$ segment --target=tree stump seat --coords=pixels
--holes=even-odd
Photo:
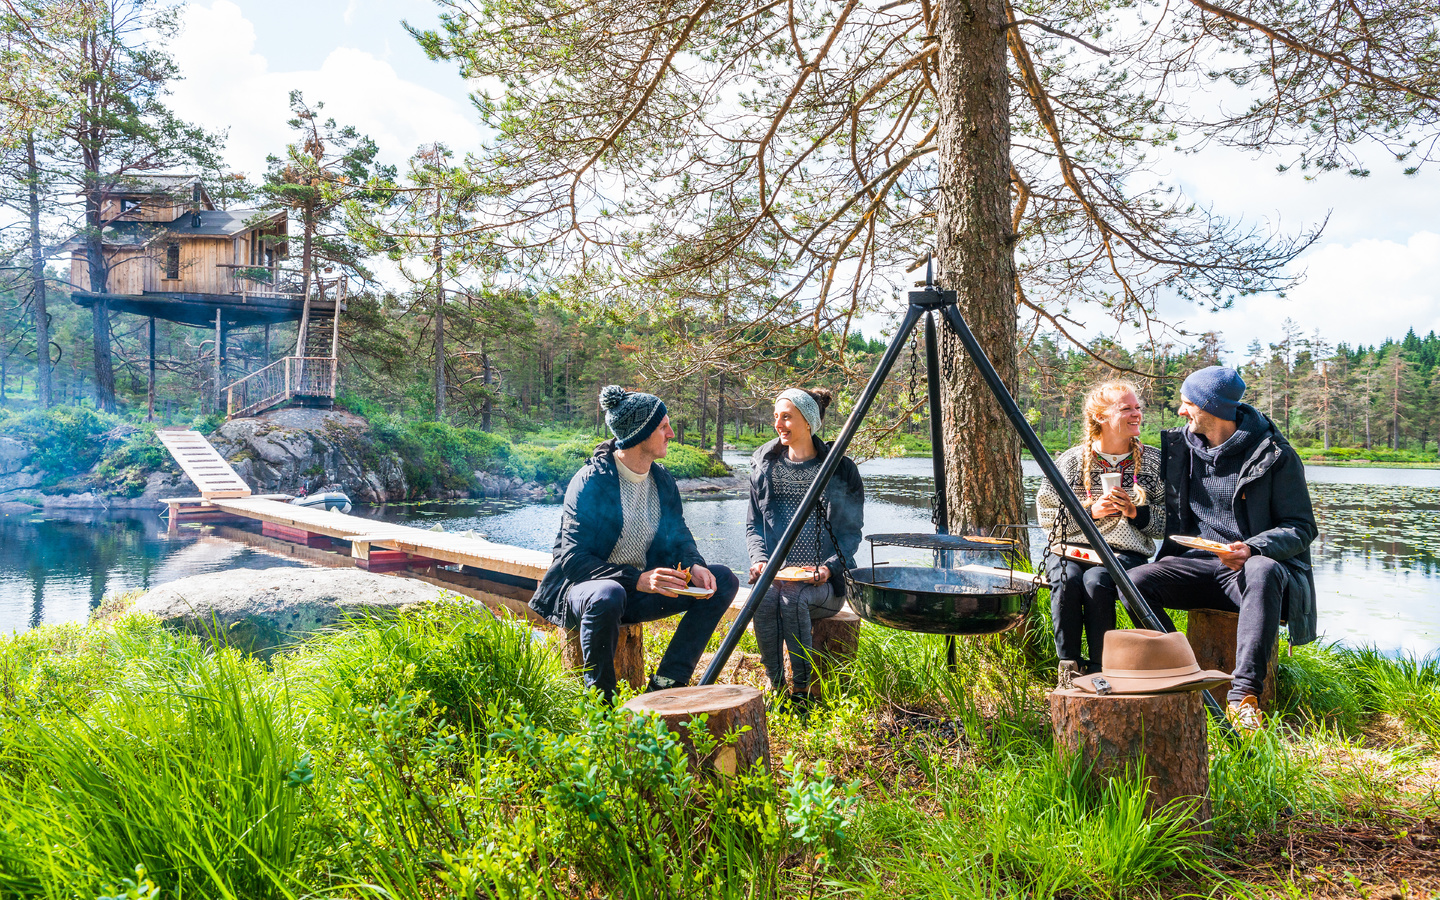
[[[771,764],[766,717],[765,695],[760,691],[743,685],[710,685],[667,689],[639,695],[625,703],[623,708],[633,712],[657,714],[671,731],[676,733],[695,767],[727,775],[746,770],[759,761],[768,772]],[[687,723],[700,714],[707,714],[706,729],[718,744],[706,754],[699,753],[692,740]],[[724,740],[731,732],[740,732],[731,744]]]
[[[1189,610],[1186,633],[1201,669],[1214,669],[1233,674],[1236,660],[1236,642],[1239,613],[1206,609]],[[1260,708],[1267,712],[1273,711],[1275,703],[1278,657],[1278,632],[1270,651],[1263,692],[1259,698]],[[1223,685],[1210,689],[1211,693],[1222,705],[1226,704],[1229,685]]]
[[[645,669],[643,627],[642,623],[626,624],[621,623],[614,656],[614,665],[617,683],[626,682],[635,690],[643,690],[648,682]],[[565,629],[562,659],[566,669],[583,671],[585,666],[578,628]]]
[[[1195,815],[1200,822],[1210,819],[1208,788],[1209,771],[1206,714],[1199,691],[1130,695],[1122,694],[1098,695],[1078,689],[1055,690],[1049,694],[1052,725],[1058,749],[1079,754],[1091,769],[1092,777],[1108,778],[1142,766],[1148,783],[1147,812],[1151,812],[1176,799],[1197,798],[1201,801]]]

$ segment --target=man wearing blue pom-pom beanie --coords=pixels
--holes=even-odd
[[[1229,697],[1232,717],[1240,727],[1253,731],[1262,724],[1258,703],[1281,619],[1288,617],[1290,643],[1300,645],[1316,639],[1315,589],[1309,546],[1318,533],[1301,460],[1270,419],[1241,400],[1246,386],[1238,372],[1229,367],[1211,366],[1192,373],[1182,384],[1179,413],[1189,421],[1186,427],[1162,433],[1161,447],[1166,495],[1166,537],[1155,562],[1129,570],[1133,581],[1163,621],[1173,629],[1164,609],[1216,609],[1238,613],[1236,663]],[[1173,540],[1176,536],[1198,537],[1214,543],[1214,549],[1188,549]]]
[[[688,685],[708,640],[739,590],[738,578],[724,566],[707,567],[683,518],[680,495],[673,477],[657,461],[665,456],[673,434],[664,402],[656,396],[611,385],[601,390],[600,399],[613,440],[603,442],[568,485],[551,566],[529,604],[537,613],[558,626],[579,629],[587,683],[612,700],[616,682],[613,659],[621,625],[682,615],[674,635],[649,684],[651,690]],[[690,597],[675,593],[692,587],[712,592],[707,597]]]

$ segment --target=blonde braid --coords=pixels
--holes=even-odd
[[[1140,477],[1144,456],[1144,445],[1136,435],[1131,442],[1131,452],[1134,469],[1134,485],[1136,492],[1134,502],[1137,506],[1146,505],[1147,501],[1147,493],[1140,481]]]

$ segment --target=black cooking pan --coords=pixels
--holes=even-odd
[[[993,573],[929,567],[877,566],[851,570],[850,577],[851,590],[846,599],[851,608],[865,620],[888,627],[915,632],[956,635],[977,635],[999,633],[1014,627],[1024,619],[1036,594],[1036,585],[1023,577],[1013,579],[1006,573]]]

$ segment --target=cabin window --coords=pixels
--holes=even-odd
[[[140,201],[123,197],[120,201],[120,209],[122,214],[129,211],[137,208],[141,205]]]
[[[178,242],[169,242],[166,248],[165,279],[178,279],[179,275],[179,246]]]
[[[198,182],[192,185],[192,203],[199,203],[201,200],[201,184]]]

